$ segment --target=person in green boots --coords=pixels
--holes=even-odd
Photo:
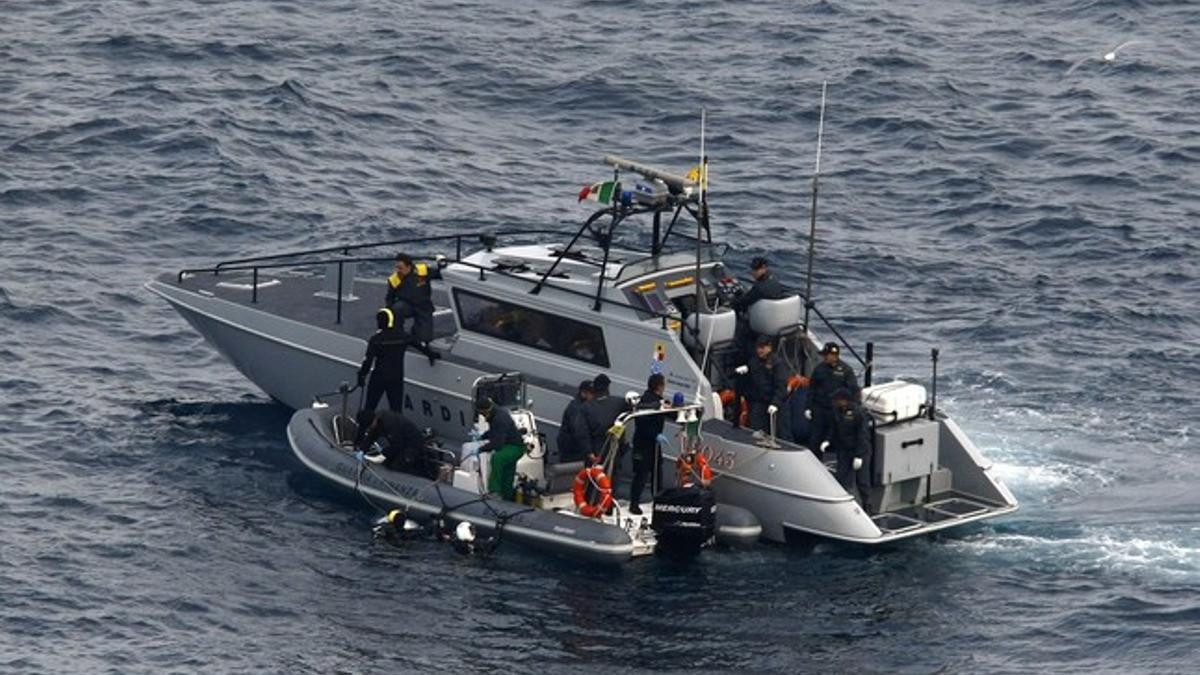
[[[506,408],[497,405],[490,399],[485,399],[476,403],[476,411],[488,422],[489,428],[482,438],[487,441],[478,452],[493,452],[488,479],[488,493],[499,494],[504,500],[513,501],[515,496],[514,480],[517,463],[525,451],[523,436]]]

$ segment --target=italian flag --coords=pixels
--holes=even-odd
[[[613,181],[606,181],[588,186],[584,186],[579,193],[577,201],[581,202],[586,199],[604,204],[610,203],[615,195],[617,183]]]

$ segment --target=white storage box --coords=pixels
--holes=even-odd
[[[687,318],[688,330],[684,331],[684,338],[688,345],[698,344],[702,347],[710,343],[710,330],[711,332],[711,344],[718,344],[734,340],[736,330],[736,314],[732,309],[722,308],[713,313],[694,313]],[[699,335],[694,335],[691,329],[697,325],[697,315],[699,319]]]
[[[877,417],[880,421],[885,423],[917,417],[921,412],[921,408],[927,401],[925,388],[918,384],[898,380],[865,388],[862,392],[863,406]]]
[[[914,478],[930,476],[938,467],[939,424],[933,421],[918,419],[909,422],[878,428],[875,433],[875,456],[876,484],[887,485]]]
[[[777,336],[789,330],[797,328],[801,322],[803,307],[803,303],[800,295],[792,295],[777,300],[761,299],[752,304],[748,311],[749,322],[752,331],[760,335]]]

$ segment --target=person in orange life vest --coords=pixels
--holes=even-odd
[[[684,488],[695,487],[698,481],[700,487],[708,489],[713,479],[713,473],[706,457],[694,447],[689,447],[685,440],[684,448],[676,462],[678,481],[678,486]]]
[[[440,269],[431,268],[424,263],[415,263],[407,253],[397,253],[395,260],[394,272],[388,279],[388,287],[385,305],[395,311],[399,319],[413,318],[412,334],[425,346],[433,339],[433,321],[434,305],[432,301],[431,280],[441,278]],[[438,262],[439,266],[443,264],[444,258],[439,255]]]

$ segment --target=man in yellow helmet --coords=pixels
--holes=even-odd
[[[388,402],[388,408],[396,412],[402,412],[404,403],[403,398],[405,371],[405,357],[408,348],[414,345],[414,338],[400,327],[394,312],[388,308],[378,310],[376,317],[378,330],[369,338],[366,353],[357,375],[357,386],[367,386],[367,394],[363,410],[373,412],[386,392]]]

